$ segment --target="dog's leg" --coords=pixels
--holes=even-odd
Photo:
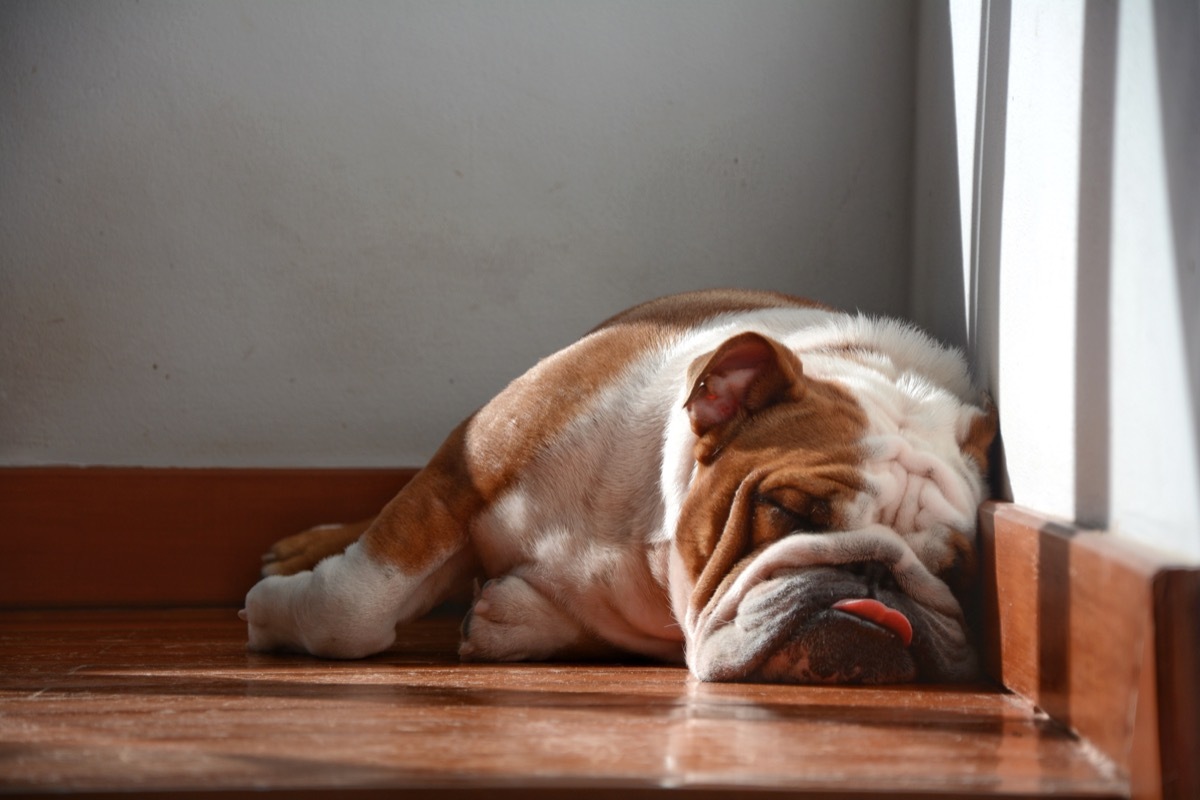
[[[274,543],[263,557],[262,576],[266,577],[272,575],[289,575],[312,569],[321,561],[328,557],[342,552],[359,538],[373,522],[373,518],[355,523],[317,526],[285,538]]]
[[[400,565],[380,554],[372,539],[420,536],[422,531],[406,525],[396,530],[381,519],[343,553],[326,558],[312,570],[286,576],[274,575],[263,579],[248,593],[242,615],[249,625],[249,648],[260,651],[277,650],[301,651],[328,658],[358,658],[387,649],[395,640],[395,625],[420,617],[449,594],[465,578],[469,578],[476,568],[475,556],[463,540],[450,542],[416,561]]]
[[[509,661],[542,660],[553,658],[592,658],[611,655],[617,652],[616,648],[596,638],[557,605],[520,576],[506,575],[487,582],[478,593],[470,611],[462,624],[462,638],[458,654],[462,659],[476,661]]]
[[[472,487],[463,456],[463,427],[456,431],[426,468],[401,490],[357,541],[340,554],[323,559],[312,571],[265,577],[247,595],[242,617],[248,624],[251,650],[294,650],[332,658],[358,658],[387,649],[395,639],[395,625],[421,616],[477,571],[477,561],[467,537],[467,523],[482,504],[482,497]]]

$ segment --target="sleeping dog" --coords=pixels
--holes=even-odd
[[[242,612],[252,650],[296,650],[331,658],[363,657],[391,646],[397,624],[415,619],[465,587],[476,586],[459,645],[460,658],[483,661],[595,658],[627,653],[686,664],[697,678],[710,681],[845,682],[953,681],[972,677],[977,667],[961,602],[973,579],[976,508],[984,495],[987,452],[998,427],[995,410],[972,386],[962,357],[904,323],[843,313],[796,297],[757,291],[714,290],[671,296],[643,304],[611,318],[574,344],[543,360],[454,430],[425,468],[370,522],[315,528],[275,544]]]

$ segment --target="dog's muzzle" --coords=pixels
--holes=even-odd
[[[961,609],[945,585],[911,557],[898,557],[894,535],[880,539],[880,547],[856,547],[858,555],[877,556],[868,560],[794,566],[796,559],[780,559],[780,553],[797,547],[781,540],[777,553],[768,550],[711,601],[693,623],[687,656],[694,673],[703,680],[811,683],[882,683],[962,680],[975,675],[976,657],[968,641]],[[822,552],[807,546],[808,556]]]
[[[734,618],[722,625],[713,626],[697,644],[696,663],[704,666],[699,676],[708,680],[725,681],[738,680],[803,683],[882,683],[912,681],[918,674],[911,650],[912,627],[907,615],[879,600],[865,596],[868,588],[851,574],[837,568],[815,567],[792,570],[754,586],[743,599]]]

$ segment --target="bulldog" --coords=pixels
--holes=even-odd
[[[799,298],[769,292],[716,290],[659,298],[613,317],[567,348],[541,361],[453,431],[431,460],[372,521],[313,529],[278,542],[264,558],[264,577],[248,594],[243,611],[251,649],[300,651],[327,658],[358,658],[392,645],[397,628],[474,584],[458,652],[463,660],[498,661],[593,658],[629,654],[682,663],[703,681],[858,682],[956,681],[974,676],[977,664],[963,609],[973,576],[975,521],[997,419],[994,408],[973,388],[962,356],[902,322],[843,313]]]

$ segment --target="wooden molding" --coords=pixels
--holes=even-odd
[[[1200,796],[1200,625],[1200,569],[1179,566],[1140,546],[1105,533],[1082,530],[1006,503],[988,503],[981,509],[980,540],[984,597],[985,662],[992,676],[1009,689],[1031,700],[1052,718],[1072,728],[1124,772],[1135,798],[1192,798]]]
[[[38,467],[0,469],[0,517],[5,531],[0,539],[0,607],[38,607],[237,606],[258,577],[261,553],[275,540],[320,523],[360,520],[377,512],[414,473],[414,469],[174,469]]]

